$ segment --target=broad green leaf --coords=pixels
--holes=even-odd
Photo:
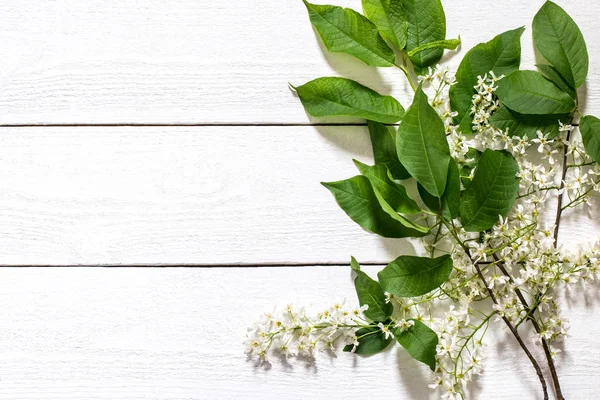
[[[483,76],[492,71],[498,76],[507,75],[519,69],[521,57],[521,45],[520,41],[524,28],[520,28],[500,34],[488,42],[479,44],[470,50],[462,60],[456,73],[456,84],[451,87],[449,92],[452,110],[458,113],[455,122],[463,133],[472,133],[472,119],[471,112],[473,95],[476,93],[474,87],[478,81],[478,76]]]
[[[353,55],[371,66],[390,67],[395,64],[395,53],[384,41],[375,25],[365,17],[353,10],[336,6],[311,4],[303,0],[308,10],[311,22],[318,32],[327,49],[332,52],[343,52]]]
[[[319,117],[326,116],[351,116],[375,121],[383,123],[394,123],[403,118],[405,111],[401,104],[391,96],[384,96],[352,80],[336,77],[325,77],[316,79],[298,87],[294,87],[305,109],[310,115]]]
[[[398,155],[401,163],[414,178],[432,195],[439,197],[444,193],[450,160],[450,151],[446,138],[444,124],[436,111],[431,107],[426,96],[420,86],[416,91],[412,106],[407,111],[399,128],[396,142]]]
[[[393,181],[386,166],[380,165],[369,166],[356,160],[353,160],[362,175],[368,178],[375,192],[397,212],[404,214],[416,214],[422,211],[416,202],[408,195],[405,187]]]
[[[438,342],[438,337],[435,332],[419,320],[413,319],[415,325],[405,331],[402,331],[397,328],[394,331],[394,335],[401,346],[405,348],[411,357],[428,365],[433,372],[435,370],[436,362],[436,349]]]
[[[559,114],[567,114],[573,111],[575,104],[574,100],[566,93],[562,91],[536,71],[516,71],[499,81],[496,95],[506,106],[512,110],[522,114],[532,114],[543,115],[550,114],[554,115]]]
[[[393,311],[393,305],[390,303],[386,303],[386,297],[379,283],[371,278],[364,272],[359,269],[358,270],[355,265],[351,267],[357,275],[354,282],[359,302],[361,306],[368,305],[368,309],[364,313],[365,316],[371,320],[377,322],[381,322],[386,321]],[[358,262],[352,256],[352,266],[355,262],[358,266]]]
[[[448,279],[453,268],[453,263],[450,255],[444,255],[437,258],[431,258],[411,256],[401,256],[394,260],[378,273],[378,279],[384,291],[400,297],[415,297],[424,295],[441,286]]]
[[[472,182],[463,193],[460,205],[460,214],[462,225],[467,232],[480,232],[485,231],[493,227],[499,219],[499,216],[505,217],[513,205],[518,193],[519,185],[517,174],[519,170],[518,163],[511,154],[505,151],[498,151],[486,149],[480,159]]]
[[[444,10],[440,0],[401,0],[408,23],[408,32],[406,50],[409,52],[427,43],[446,39],[446,20]],[[443,54],[443,49],[436,48],[420,52],[410,57],[416,72],[420,74],[430,66],[434,65],[439,62]]]
[[[386,338],[384,333],[377,327],[370,327],[368,328],[362,328],[356,331],[356,335],[359,343],[355,351],[356,354],[369,355],[377,354],[386,349],[393,340],[392,336]],[[353,345],[347,345],[342,350],[346,352],[351,352],[353,348]]]
[[[440,40],[432,42],[426,43],[416,48],[415,48],[408,52],[408,56],[411,57],[415,56],[418,53],[426,50],[433,49],[442,49],[455,50],[461,43],[460,37],[457,39],[450,39]]]
[[[586,116],[580,119],[580,130],[586,152],[595,162],[600,163],[600,119],[592,116]]]
[[[554,67],[550,65],[542,64],[538,64],[537,67],[543,75],[553,83],[560,89],[564,92],[569,94],[573,98],[575,99],[577,95],[576,90],[567,83],[566,81]]]
[[[454,219],[459,215],[460,193],[460,178],[458,166],[455,160],[451,158],[448,172],[448,176],[445,191],[441,198],[438,198],[428,193],[419,183],[418,190],[421,198],[427,207],[433,212],[440,213],[447,219]]]
[[[532,24],[534,42],[538,50],[551,65],[555,68],[571,87],[576,88],[582,85],[586,78],[588,72],[589,60],[586,44],[580,29],[571,17],[559,6],[551,1],[547,1],[535,16]]]
[[[402,50],[406,45],[408,23],[400,0],[362,0],[362,6],[364,14],[377,26],[382,37],[395,45],[398,50]]]
[[[371,121],[367,121],[371,141],[374,155],[375,163],[381,165],[385,165],[388,169],[394,179],[403,180],[410,178],[410,175],[399,161],[396,148],[396,133],[394,129],[377,122]]]
[[[509,109],[505,106],[501,106],[489,119],[491,125],[503,131],[508,129],[510,137],[515,136],[532,138],[536,138],[538,130],[552,138],[559,136],[559,121],[566,123],[570,118],[569,114],[555,115],[525,115],[517,113]]]
[[[428,233],[427,228],[419,226],[399,215],[386,203],[380,202],[371,185],[367,177],[361,176],[356,176],[350,179],[342,181],[326,183],[321,184],[331,191],[341,208],[345,211],[348,216],[362,227],[367,230],[382,236],[392,238],[415,237],[422,237]]]

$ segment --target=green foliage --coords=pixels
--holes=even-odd
[[[331,191],[340,206],[352,220],[368,231],[375,233],[384,237],[394,238],[413,237],[422,237],[428,233],[428,229],[418,225],[398,214],[385,202],[380,200],[377,196],[368,178],[361,176],[357,176],[343,181],[325,183],[321,183]]]
[[[396,142],[398,155],[401,163],[407,170],[428,192],[436,197],[441,197],[444,192],[448,175],[448,170],[451,159],[443,122],[436,111],[431,107],[426,96],[420,86],[416,91],[413,103],[407,111],[399,128]]]
[[[413,49],[407,53],[409,57],[413,57],[419,53],[426,50],[435,49],[442,49],[455,50],[461,43],[460,37],[457,39],[449,39],[441,40],[425,43],[418,47]]]
[[[393,307],[391,303],[386,303],[386,297],[379,283],[368,276],[365,272],[361,271],[358,263],[353,256],[351,262],[351,268],[356,272],[355,287],[360,305],[368,305],[368,309],[364,313],[365,316],[371,320],[377,322],[381,322],[386,321],[393,311]]]
[[[366,328],[362,328],[356,331],[356,335],[359,343],[355,351],[356,354],[369,355],[377,354],[386,349],[393,340],[393,338],[391,337],[386,338],[385,334],[377,327],[370,327]],[[343,351],[348,352],[352,351],[354,345],[348,345],[344,347]]]
[[[352,116],[384,123],[394,123],[403,118],[405,111],[401,104],[391,96],[383,96],[372,90],[352,80],[336,77],[325,77],[316,79],[298,87],[294,87],[305,109],[310,115],[319,117],[326,116]]]
[[[523,114],[550,115],[567,114],[571,113],[575,107],[575,102],[569,94],[562,91],[536,71],[515,71],[500,81],[496,93],[497,97],[502,101],[502,103],[514,111]]]
[[[554,67],[550,65],[544,64],[538,64],[536,66],[544,76],[558,87],[562,91],[569,94],[572,98],[576,99],[577,94],[575,89],[566,82],[566,81]]]
[[[521,46],[520,41],[524,28],[519,28],[501,34],[488,42],[479,44],[469,51],[463,59],[456,73],[456,84],[450,88],[450,99],[452,109],[458,113],[455,122],[464,133],[472,133],[472,119],[471,115],[472,99],[475,92],[474,86],[477,84],[478,76],[483,76],[492,71],[498,76],[507,75],[518,69],[520,65],[521,55]]]
[[[480,232],[493,228],[500,216],[505,217],[513,205],[519,190],[519,183],[516,175],[519,170],[518,163],[511,154],[505,151],[498,151],[486,149],[480,159],[472,182],[463,193],[460,205],[460,214],[462,225],[467,232]]]
[[[402,50],[406,46],[408,23],[400,0],[362,0],[362,6],[364,14],[368,18],[377,26],[382,37],[393,44],[398,50]]]
[[[580,119],[580,130],[586,152],[595,162],[600,163],[600,119],[592,116],[586,116]]]
[[[401,297],[414,297],[421,296],[428,293],[442,285],[448,279],[453,268],[453,262],[449,255],[444,255],[437,258],[431,258],[411,256],[401,256],[394,260],[378,273],[378,277],[380,284],[384,291]]]
[[[395,59],[395,53],[384,41],[375,25],[365,17],[353,10],[336,6],[311,4],[303,0],[308,10],[310,19],[328,50],[332,52],[341,52],[353,55],[369,65],[384,67],[390,67],[394,65]]]
[[[432,371],[435,371],[436,361],[436,349],[438,342],[438,335],[426,325],[420,321],[415,319],[412,327],[403,332],[399,329],[394,329],[394,334],[399,344],[406,349],[410,356],[417,360],[422,362],[429,366]]]
[[[415,49],[425,44],[445,39],[446,35],[446,20],[444,10],[440,0],[402,0],[402,2],[408,23],[408,32],[406,49],[409,53]],[[409,58],[418,74],[439,62],[443,54],[443,49],[438,48],[434,48],[418,52]]]
[[[410,174],[408,172],[400,162],[398,158],[396,146],[396,133],[394,129],[377,122],[372,121],[368,121],[368,127],[374,155],[375,163],[379,165],[385,165],[388,169],[394,179],[401,180],[410,178]]]
[[[399,184],[394,181],[385,165],[379,165],[369,166],[354,159],[354,162],[362,175],[368,178],[376,194],[389,204],[392,209],[399,213],[406,214],[416,214],[422,211],[418,204],[408,195],[405,187]]]
[[[448,219],[454,219],[459,215],[460,193],[460,178],[458,166],[455,160],[451,158],[448,172],[448,176],[444,193],[440,198],[435,197],[425,190],[422,185],[418,184],[418,191],[422,200],[431,211],[442,215]]]
[[[558,72],[572,88],[577,88],[582,85],[586,78],[588,72],[589,60],[586,44],[580,29],[570,16],[559,6],[551,1],[547,1],[533,19],[533,34],[534,42],[538,50],[551,65],[555,67]]]
[[[510,137],[515,136],[533,138],[537,137],[537,132],[541,131],[550,138],[556,138],[559,134],[559,121],[566,123],[570,120],[570,114],[548,115],[525,115],[517,113],[509,109],[505,106],[501,106],[489,119],[491,125],[503,131],[508,129]]]

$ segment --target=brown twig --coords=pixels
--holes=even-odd
[[[533,366],[540,381],[543,390],[544,400],[549,400],[548,394],[547,385],[541,369],[538,363],[529,350],[516,329],[506,316],[502,315],[502,319],[509,329],[530,361]],[[461,241],[448,223],[440,216],[443,222],[451,233],[455,238],[460,246],[464,249],[465,253],[473,264],[480,279],[485,286],[488,293],[489,293],[490,297],[495,305],[499,304],[495,295],[492,289],[490,289],[488,283],[477,262],[474,261],[467,246]]]
[[[540,367],[538,363],[529,350],[523,341],[518,332],[514,327],[507,317],[503,315],[502,318],[505,323],[513,335],[516,339],[528,358],[532,364],[537,374],[543,389],[544,400],[549,400],[546,382]],[[497,299],[492,289],[490,289],[486,280],[477,263],[473,263],[479,277],[484,284],[491,298],[495,305],[499,305]],[[467,253],[470,259],[471,257],[469,253]]]
[[[542,346],[547,360],[549,369],[551,374],[556,395],[558,400],[564,400],[561,389],[556,369],[547,340],[545,338],[541,337]],[[529,319],[537,333],[541,334],[541,329],[538,323],[533,316],[535,310],[531,310],[523,294],[519,288],[515,287],[515,293],[526,310],[528,314],[526,319]],[[501,263],[496,264],[503,274],[508,277],[510,282],[514,284],[513,278]],[[497,259],[495,255],[493,257]]]
[[[562,214],[563,210],[562,207],[565,184],[566,175],[568,170],[568,163],[567,165],[568,157],[568,142],[572,131],[568,131],[567,133],[563,151],[563,160],[561,180],[559,190],[557,209],[555,218],[554,231],[554,247],[557,248],[558,242],[558,237],[561,219]]]

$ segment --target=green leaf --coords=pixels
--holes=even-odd
[[[369,166],[356,160],[353,160],[362,175],[368,178],[375,192],[397,212],[404,214],[416,214],[422,211],[418,204],[408,195],[405,187],[393,181],[386,166],[380,165]]]
[[[396,46],[398,50],[402,50],[406,46],[408,22],[401,4],[400,0],[362,0],[363,13],[377,26],[382,37]]]
[[[555,68],[571,87],[577,88],[583,84],[588,73],[589,59],[586,44],[580,29],[571,17],[559,6],[551,1],[547,1],[535,16],[533,22],[533,37],[535,45],[544,58]]]
[[[575,89],[569,85],[566,81],[554,67],[550,65],[542,64],[538,64],[537,67],[544,76],[558,87],[562,91],[569,94],[572,98],[576,99],[577,94]]]
[[[385,165],[388,169],[394,179],[400,180],[404,180],[411,177],[404,167],[399,161],[396,148],[396,133],[392,128],[377,122],[371,121],[367,121],[374,155],[375,163],[381,165]]]
[[[401,104],[391,96],[383,96],[372,90],[352,80],[336,77],[324,77],[316,79],[298,87],[294,87],[305,109],[310,115],[319,117],[326,116],[351,116],[375,121],[383,123],[394,123],[403,118],[405,111]]]
[[[573,111],[575,104],[574,100],[566,93],[562,91],[546,79],[537,71],[516,71],[499,81],[496,93],[497,97],[508,107],[512,110],[522,114],[535,114],[539,115],[552,114],[567,114]]]
[[[358,262],[352,256],[351,266],[357,275],[354,282],[360,306],[368,305],[368,309],[364,313],[365,316],[371,320],[377,322],[381,322],[386,321],[393,311],[393,305],[390,303],[386,303],[386,296],[378,282],[370,278],[367,274],[360,270],[360,266],[356,269],[355,269]]]
[[[426,43],[416,48],[415,48],[408,52],[408,56],[411,57],[415,56],[418,53],[426,50],[433,49],[442,49],[455,50],[461,43],[460,37],[457,39],[450,39],[440,40],[432,42]]]
[[[394,335],[401,346],[405,348],[411,357],[428,365],[433,372],[435,370],[436,362],[436,349],[438,342],[438,337],[435,332],[419,320],[413,319],[415,325],[404,331],[397,328],[394,331]]]
[[[448,172],[448,176],[445,191],[441,198],[438,198],[430,194],[424,189],[422,185],[418,184],[418,190],[421,198],[430,211],[443,215],[446,219],[454,219],[459,215],[460,193],[460,178],[458,166],[455,160],[451,158]]]
[[[427,43],[442,40],[446,38],[446,20],[444,10],[440,0],[401,0],[408,23],[408,32],[406,50],[409,52]],[[443,49],[436,48],[419,52],[410,58],[417,74],[421,73],[428,67],[437,64],[443,55]]]
[[[353,257],[351,257],[351,261],[350,265],[352,270],[355,271],[360,271],[360,265],[357,260]]]
[[[398,214],[386,203],[381,203],[374,191],[368,179],[363,176],[356,176],[350,179],[342,181],[326,183],[321,184],[331,191],[341,208],[345,211],[348,216],[362,227],[367,230],[382,236],[392,238],[415,237],[422,237],[428,233],[428,229],[417,225]]]
[[[444,255],[437,258],[431,258],[411,256],[401,256],[394,260],[378,273],[378,278],[381,286],[384,291],[400,297],[415,297],[424,295],[441,286],[448,279],[453,268],[453,263],[450,255]]]
[[[481,232],[493,228],[500,216],[505,217],[513,205],[519,191],[519,183],[516,175],[519,171],[518,163],[511,154],[505,151],[498,151],[486,149],[479,161],[473,181],[463,193],[460,205],[460,214],[462,225],[467,232]]]
[[[520,41],[524,28],[520,28],[500,34],[488,42],[479,44],[470,50],[462,60],[456,73],[456,84],[451,87],[449,92],[452,110],[458,113],[455,122],[463,133],[472,133],[472,119],[471,112],[473,95],[476,93],[474,87],[477,83],[479,76],[483,76],[492,71],[498,76],[507,75],[519,69],[521,57],[521,45]]]
[[[386,349],[393,340],[392,336],[386,338],[384,333],[377,327],[370,327],[368,328],[362,328],[356,331],[356,335],[359,343],[355,351],[356,354],[369,355],[377,354]],[[352,345],[347,345],[342,350],[346,352],[351,352],[354,346]]]
[[[385,42],[374,24],[362,15],[351,9],[328,5],[315,5],[303,0],[308,10],[311,22],[316,29],[327,49],[332,52],[341,52],[353,55],[371,66],[390,67],[394,65],[395,59],[395,53]]]
[[[517,113],[509,109],[505,106],[501,106],[489,119],[491,125],[503,131],[508,129],[510,137],[515,136],[533,138],[537,138],[537,132],[540,131],[552,138],[559,136],[559,121],[566,123],[570,119],[570,114],[554,115],[525,115]]]
[[[444,124],[436,111],[431,107],[426,96],[420,86],[416,91],[412,106],[407,111],[399,128],[396,142],[397,146],[397,151],[400,161],[411,175],[432,195],[439,197],[444,193],[450,160],[450,151],[446,138]]]
[[[595,162],[600,163],[600,119],[592,116],[586,116],[580,119],[580,130],[586,152]]]

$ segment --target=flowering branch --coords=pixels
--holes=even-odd
[[[371,66],[400,68],[415,94],[411,107],[405,108],[391,96],[384,96],[355,81],[336,77],[319,78],[297,87],[292,86],[308,113],[317,117],[347,115],[367,120],[376,165],[371,166],[354,160],[360,174],[345,180],[323,183],[348,216],[367,231],[389,238],[422,238],[427,256],[401,255],[377,273],[377,280],[365,273],[353,257],[351,263],[359,307],[349,311],[340,303],[314,315],[288,307],[282,313],[265,315],[248,333],[247,350],[264,362],[272,349],[286,355],[312,356],[314,350],[334,351],[339,344],[347,352],[376,355],[395,342],[433,371],[432,388],[441,388],[443,400],[464,399],[467,382],[482,371],[484,340],[492,315],[502,319],[533,366],[542,387],[544,399],[550,398],[543,371],[518,329],[525,320],[532,323],[535,341],[544,351],[557,399],[563,400],[552,343],[564,337],[569,326],[552,294],[555,288],[595,279],[600,269],[600,246],[594,245],[576,255],[558,246],[560,223],[565,210],[587,203],[593,194],[600,191],[600,119],[583,115],[578,124],[571,124],[577,111],[577,89],[585,80],[589,61],[585,42],[575,22],[559,6],[548,0],[532,21],[535,46],[550,64],[537,66],[539,71],[520,70],[522,27],[506,32],[468,51],[453,77],[447,68],[436,66],[446,49],[455,49],[461,40],[445,39],[445,13],[439,0],[416,0],[414,13],[404,13],[403,0],[363,3],[364,16],[350,9],[305,2],[311,22],[328,50],[349,53]],[[556,196],[558,202],[553,228],[545,227],[546,202]],[[434,27],[435,34],[425,40],[418,32]],[[407,190],[404,181],[415,181],[417,190]],[[402,62],[397,64],[396,52],[401,52]],[[419,82],[410,77],[413,69]]]

